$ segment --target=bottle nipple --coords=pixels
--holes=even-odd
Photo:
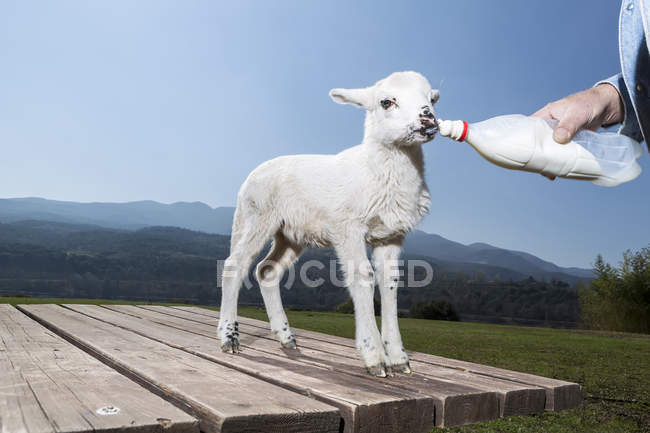
[[[464,121],[460,120],[452,121],[448,120],[444,120],[438,119],[439,132],[443,136],[445,136],[460,142],[464,141],[467,135],[468,129],[468,123]]]

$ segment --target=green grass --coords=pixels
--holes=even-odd
[[[549,412],[528,416],[512,417],[474,425],[449,429],[435,429],[434,432],[490,433],[505,432],[529,433],[536,432],[650,432],[650,335],[567,330],[411,319],[399,319],[405,345],[408,349],[576,382],[584,386],[585,404],[578,408],[557,413]],[[287,310],[291,326],[352,338],[354,334],[354,316],[335,313]],[[97,303],[136,304],[140,302],[59,299],[0,298],[0,303]],[[241,307],[239,311],[242,316],[267,320],[265,311],[259,308]]]
[[[83,299],[81,298],[44,298],[22,297],[0,296],[0,304],[9,304],[13,305],[24,304],[79,304],[104,305],[108,304],[115,305],[160,305],[164,306],[175,305],[190,305],[183,303],[170,303],[152,302],[136,301],[114,300]]]

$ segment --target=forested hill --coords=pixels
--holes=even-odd
[[[23,293],[38,296],[54,296],[146,300],[176,300],[209,303],[219,302],[219,291],[215,288],[217,260],[227,257],[230,237],[170,227],[150,227],[134,231],[110,229],[95,226],[42,221],[22,221],[0,225],[0,293]],[[493,321],[514,319],[547,322],[575,322],[577,315],[576,291],[565,282],[550,278],[543,282],[522,273],[497,266],[446,261],[425,256],[405,254],[405,259],[418,258],[428,261],[435,271],[433,281],[424,288],[400,288],[399,307],[406,310],[416,301],[447,300],[453,304],[462,317]],[[326,282],[318,287],[307,287],[297,280],[281,294],[288,307],[330,310],[347,299],[347,291],[330,283],[329,270],[313,270]],[[257,286],[241,292],[241,303],[263,305]],[[311,250],[301,258],[301,264],[314,258],[326,262],[333,257],[328,250]]]

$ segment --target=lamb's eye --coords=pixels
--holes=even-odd
[[[388,99],[385,99],[380,102],[383,109],[384,108],[386,110],[390,108],[394,103],[393,101]]]

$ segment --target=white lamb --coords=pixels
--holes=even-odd
[[[432,106],[439,98],[439,90],[432,90],[426,78],[415,72],[397,72],[369,87],[360,89],[332,89],[329,96],[337,103],[356,105],[366,110],[364,142],[335,155],[300,155],[280,157],[263,163],[251,173],[239,191],[232,231],[230,255],[224,265],[219,333],[222,350],[235,353],[239,350],[237,303],[240,287],[253,261],[269,239],[273,237],[272,249],[256,269],[271,328],[284,347],[295,348],[296,342],[283,309],[279,286],[282,275],[306,247],[334,247],[341,264],[354,305],[356,328],[356,345],[369,374],[383,377],[392,372],[411,373],[408,357],[403,348],[397,317],[398,260],[404,236],[428,213],[430,197],[424,177],[422,144],[433,139],[438,127]],[[376,281],[380,290],[382,331],[380,336],[375,320],[373,302]],[[366,253],[366,243],[371,244],[376,277]]]

